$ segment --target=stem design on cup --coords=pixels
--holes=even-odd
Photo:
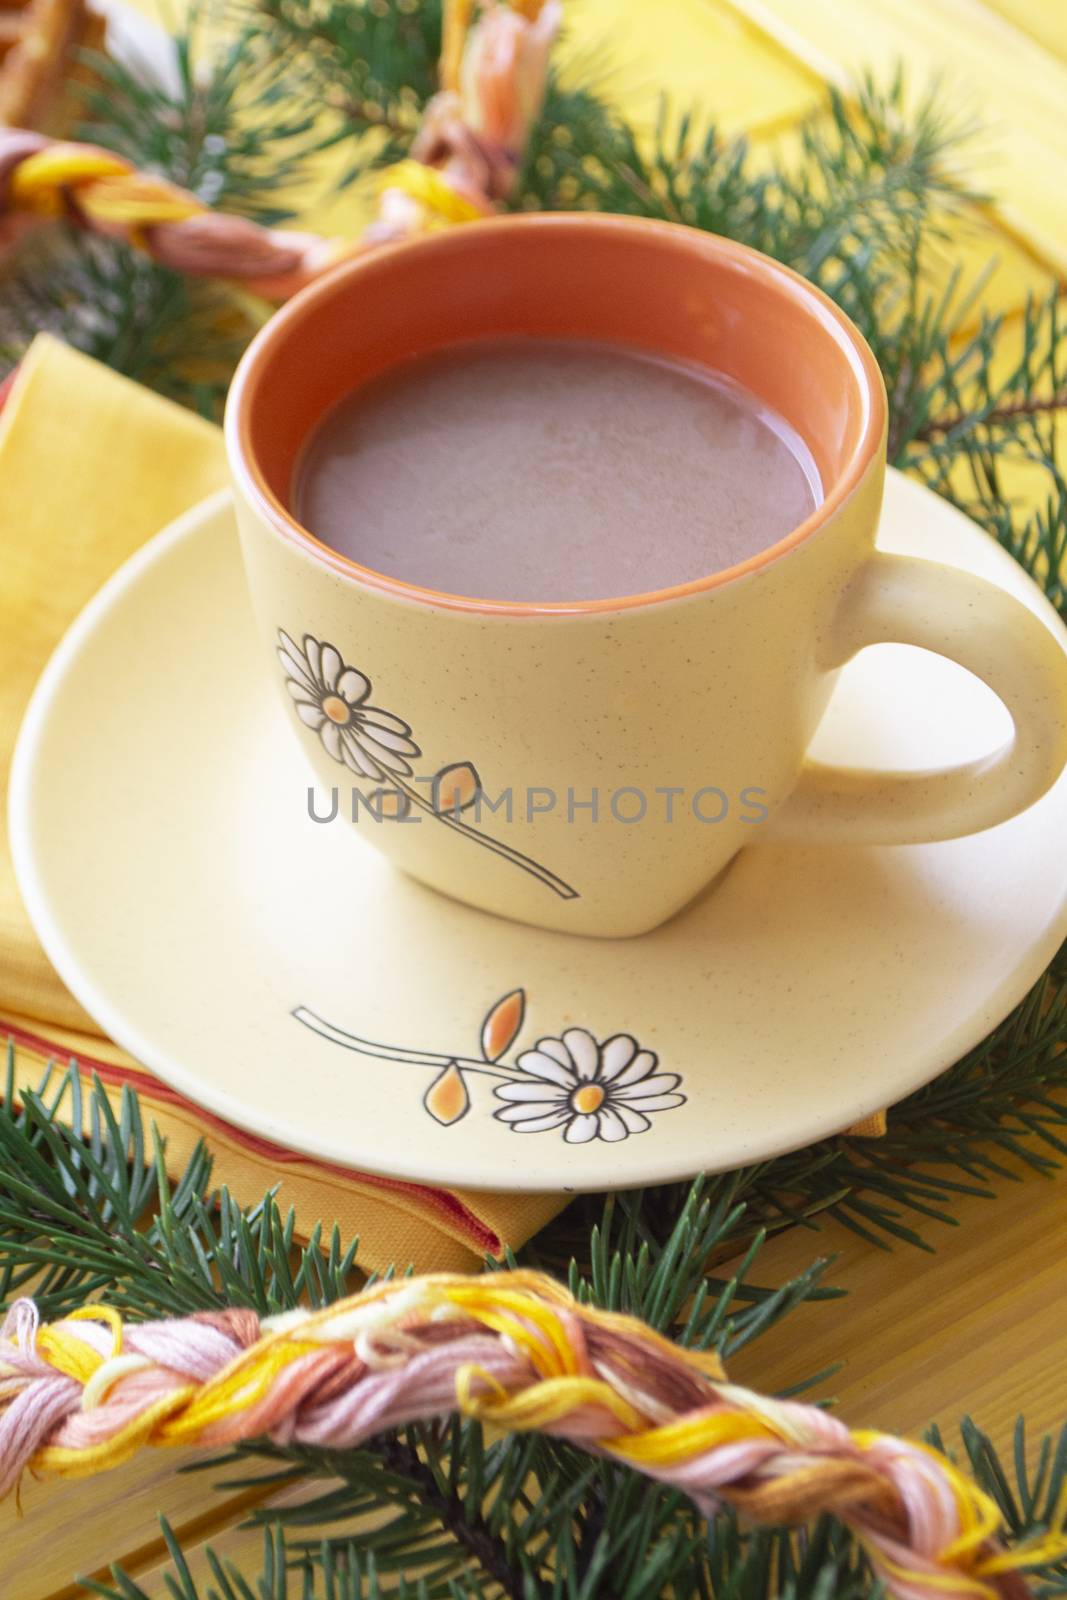
[[[492,1116],[518,1134],[560,1130],[566,1143],[581,1144],[596,1139],[612,1144],[651,1128],[651,1114],[684,1105],[680,1074],[658,1072],[658,1054],[641,1047],[633,1036],[621,1032],[600,1040],[583,1027],[568,1027],[558,1036],[541,1037],[510,1064],[502,1060],[524,1028],[526,993],[521,987],[504,995],[491,1006],[481,1025],[478,1056],[413,1049],[369,1039],[340,1028],[303,1005],[290,1013],[299,1022],[328,1041],[366,1057],[433,1071],[434,1078],[422,1097],[423,1109],[446,1128],[461,1120],[472,1109],[466,1078],[477,1074],[498,1080],[493,1092],[502,1103]]]
[[[525,871],[564,900],[579,898],[578,891],[549,869],[518,850],[481,832],[461,815],[479,802],[481,785],[477,769],[468,761],[447,764],[430,779],[414,779],[413,761],[423,755],[408,723],[393,713],[370,704],[371,682],[364,673],[346,663],[334,645],[307,634],[300,645],[279,627],[277,651],[298,719],[318,736],[327,754],[359,778],[380,785],[368,801],[377,820],[404,820],[413,807]],[[430,795],[419,792],[418,782],[428,783]]]

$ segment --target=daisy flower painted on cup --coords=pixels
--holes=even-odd
[[[297,717],[320,741],[329,758],[348,767],[357,778],[380,786],[371,797],[379,820],[407,819],[416,809],[526,873],[564,900],[578,899],[578,891],[543,864],[478,827],[481,781],[476,767],[469,760],[449,761],[433,774],[414,777],[412,762],[424,754],[413,738],[411,725],[394,713],[370,704],[371,681],[364,672],[347,663],[333,644],[305,633],[300,645],[283,629],[277,628],[277,652]]]
[[[433,1079],[421,1098],[424,1111],[445,1128],[463,1119],[472,1108],[467,1079],[486,1076],[499,1080],[492,1093],[505,1103],[492,1114],[515,1133],[557,1132],[570,1145],[598,1140],[613,1144],[650,1129],[652,1115],[684,1105],[680,1073],[659,1073],[657,1053],[640,1047],[634,1037],[620,1032],[600,1042],[583,1027],[568,1028],[557,1037],[544,1037],[509,1064],[503,1058],[524,1028],[526,991],[515,988],[493,1004],[483,1020],[479,1036],[479,1055],[449,1053],[391,1044],[350,1033],[301,1005],[293,1009],[293,1018],[323,1038],[358,1054],[402,1066],[433,1070]]]
[[[412,738],[410,725],[397,716],[367,703],[372,683],[363,673],[345,663],[335,646],[306,634],[301,648],[280,628],[278,653],[299,720],[318,734],[326,753],[358,775],[378,781],[387,775],[409,776],[412,772],[411,760],[422,753]]]
[[[615,1143],[650,1128],[650,1114],[680,1106],[686,1097],[677,1091],[681,1080],[677,1073],[657,1073],[658,1057],[654,1052],[640,1048],[631,1035],[617,1034],[600,1043],[585,1029],[571,1027],[558,1038],[543,1038],[516,1060],[525,1077],[496,1088],[493,1093],[507,1104],[494,1112],[496,1118],[510,1125],[513,1131],[532,1133],[561,1127],[567,1143],[585,1143],[596,1138]]]

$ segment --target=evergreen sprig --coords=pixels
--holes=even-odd
[[[176,1315],[237,1304],[266,1315],[302,1304],[323,1305],[354,1289],[359,1280],[353,1266],[358,1240],[343,1245],[338,1230],[315,1230],[304,1245],[294,1243],[294,1214],[282,1215],[271,1193],[252,1210],[242,1211],[226,1190],[210,1190],[211,1161],[201,1143],[175,1182],[168,1177],[161,1146],[152,1129],[146,1131],[136,1095],[125,1086],[116,1115],[98,1081],[86,1093],[76,1068],[46,1070],[37,1089],[16,1092],[14,1052],[9,1046],[3,1107],[0,1111],[0,1303],[32,1291],[44,1317],[55,1319],[91,1298],[104,1298],[132,1319]]]
[[[665,1593],[763,1600],[784,1596],[873,1597],[876,1592],[860,1549],[843,1530],[826,1520],[806,1536],[782,1530],[747,1535],[727,1513],[706,1525],[685,1497],[558,1441],[536,1437],[487,1440],[478,1424],[456,1420],[444,1427],[417,1425],[383,1435],[357,1451],[287,1449],[262,1441],[203,1465],[229,1491],[303,1482],[321,1486],[299,1504],[258,1510],[265,1538],[263,1571],[251,1581],[210,1553],[211,1586],[198,1586],[171,1531],[164,1529],[173,1560],[167,1588],[181,1600],[289,1600],[293,1597],[369,1597],[386,1592],[426,1596],[514,1596],[516,1600],[651,1600]],[[199,1147],[174,1183],[166,1178],[162,1151],[145,1129],[136,1094],[126,1088],[115,1112],[98,1082],[86,1093],[74,1069],[47,1072],[37,1091],[15,1096],[12,1059],[0,1121],[0,1288],[6,1301],[31,1286],[49,1318],[97,1295],[135,1319],[236,1303],[269,1314],[303,1303],[326,1304],[355,1287],[354,1245],[343,1251],[335,1229],[325,1247],[321,1230],[299,1247],[272,1194],[246,1212],[224,1191],[210,1191],[210,1161]],[[640,1194],[608,1200],[585,1267],[571,1263],[570,1286],[579,1297],[639,1315],[688,1344],[729,1353],[809,1299],[823,1297],[823,1261],[775,1291],[745,1285],[759,1248],[755,1240],[728,1279],[708,1275],[708,1263],[745,1232],[743,1176],[692,1184],[669,1234],[646,1225]],[[1014,1542],[1026,1542],[1053,1522],[1067,1479],[1067,1439],[1043,1447],[1035,1473],[1027,1475],[1022,1433],[1017,1436],[1014,1484],[985,1437],[966,1424],[963,1440],[973,1471],[1001,1503]],[[84,1582],[90,1593],[139,1600],[144,1590],[117,1568],[110,1583]],[[1064,1592],[1065,1574],[1052,1572],[1044,1593]]]
[[[303,108],[318,125],[320,148],[343,142],[349,159],[338,181],[342,187],[406,154],[416,131],[421,111],[437,88],[437,64],[441,49],[442,9],[440,0],[381,0],[353,5],[347,0],[250,0],[246,14],[252,18],[251,31],[265,42],[272,58],[287,62],[287,89],[291,102]]]
[[[15,248],[7,263],[7,276],[0,275],[0,368],[8,369],[19,360],[32,336],[43,329],[130,377],[210,418],[218,417],[231,374],[256,325],[249,310],[219,285],[178,275],[116,241],[95,237],[62,224],[46,236],[31,235]]]
[[[168,40],[164,72],[116,60],[96,52],[82,52],[89,86],[83,92],[84,114],[76,135],[112,149],[140,168],[166,178],[193,193],[203,203],[271,224],[288,220],[293,210],[277,201],[307,178],[307,163],[318,142],[315,109],[294,109],[289,68],[270,48],[260,28],[246,25],[214,46],[204,42],[205,15],[195,8],[185,29]]]
[[[178,1540],[165,1522],[162,1527],[173,1565],[165,1580],[173,1600],[383,1600],[386,1595],[436,1600],[660,1600],[665,1594],[691,1600],[884,1600],[856,1539],[828,1516],[806,1530],[746,1530],[725,1510],[703,1526],[679,1495],[639,1480],[631,1473],[575,1461],[572,1471],[546,1479],[541,1455],[563,1449],[531,1439],[485,1443],[476,1427],[454,1424],[444,1430],[406,1430],[384,1470],[382,1462],[328,1459],[321,1467],[342,1477],[318,1498],[289,1511],[255,1513],[264,1530],[261,1572],[252,1580],[208,1547],[204,1554],[213,1581],[205,1587],[194,1580]],[[1024,1425],[1017,1423],[1011,1461],[1005,1462],[982,1431],[966,1418],[960,1427],[964,1456],[977,1483],[1003,1509],[1010,1547],[1024,1547],[1060,1523],[1067,1472],[1067,1429],[1041,1442],[1035,1472],[1026,1466]],[[1036,1600],[1067,1594],[1067,1563],[1031,1569],[1028,1580]],[[110,1583],[81,1580],[89,1592],[113,1600],[150,1600],[143,1589],[116,1566]],[[308,1538],[306,1529],[358,1520],[374,1524],[361,1533]],[[294,1460],[284,1458],[278,1482],[291,1483]],[[944,1437],[931,1429],[929,1441],[944,1450]]]

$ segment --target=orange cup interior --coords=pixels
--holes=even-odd
[[[855,486],[881,446],[885,417],[884,389],[872,353],[851,323],[826,297],[787,268],[742,246],[687,227],[609,216],[539,214],[471,224],[353,258],[307,288],[274,317],[250,347],[234,380],[226,415],[232,467],[244,491],[270,522],[330,563],[377,585],[440,603],[463,605],[463,596],[441,596],[361,567],[321,543],[290,514],[292,478],[300,449],[322,415],[344,395],[404,359],[468,339],[521,335],[622,342],[697,363],[726,374],[766,401],[791,424],[812,452],[823,485],[823,500],[808,521],[750,561],[673,590],[558,608],[574,610],[629,606],[717,584],[772,559],[815,531]],[[499,603],[491,608],[506,612],[543,611],[554,607]]]

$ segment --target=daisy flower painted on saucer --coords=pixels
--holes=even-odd
[[[585,1143],[595,1138],[615,1143],[651,1127],[650,1114],[683,1105],[685,1096],[677,1092],[681,1075],[657,1072],[658,1056],[643,1048],[628,1034],[617,1034],[600,1043],[585,1029],[571,1027],[558,1038],[544,1038],[518,1057],[517,1064],[526,1077],[495,1088],[494,1094],[507,1103],[493,1114],[516,1132],[527,1133],[560,1128],[567,1143]]]
[[[518,988],[498,999],[485,1016],[480,1031],[478,1056],[412,1048],[363,1037],[336,1026],[304,1006],[295,1007],[292,1017],[320,1036],[357,1054],[402,1066],[433,1070],[434,1077],[422,1096],[423,1110],[445,1128],[463,1119],[472,1108],[467,1079],[483,1075],[498,1080],[492,1093],[505,1104],[494,1110],[493,1117],[516,1133],[556,1132],[570,1145],[598,1140],[613,1144],[651,1128],[653,1115],[684,1105],[680,1073],[660,1073],[657,1053],[643,1048],[629,1034],[617,1033],[601,1041],[583,1027],[568,1028],[559,1035],[539,1039],[534,1048],[521,1052],[512,1065],[503,1059],[524,1027],[526,992]]]
[[[387,775],[408,776],[412,773],[411,761],[422,753],[412,738],[410,725],[396,715],[368,704],[371,682],[363,673],[345,663],[335,646],[306,635],[301,648],[280,628],[278,655],[286,675],[288,689],[301,722],[317,733],[328,755],[360,776],[379,781]]]

